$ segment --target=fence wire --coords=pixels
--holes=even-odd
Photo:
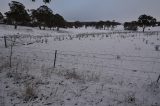
[[[57,50],[57,54],[55,67],[58,68],[58,67],[62,67],[70,69],[85,70],[95,70],[93,71],[99,70],[105,72],[103,71],[114,70],[116,73],[121,72],[142,73],[159,74],[160,66],[159,68],[160,62],[160,58],[159,56],[151,57],[142,56],[130,55],[120,54],[122,55],[107,52],[103,53],[94,53],[78,51],[71,51]],[[12,38],[16,38],[15,46],[18,45],[27,45],[31,44],[35,42],[45,42],[44,36],[45,37],[53,37],[55,41],[56,40],[60,40],[59,41],[67,39],[67,40],[71,40],[75,38],[79,38],[94,37],[106,37],[117,34],[120,35],[117,37],[123,37],[124,35],[122,34],[129,34],[124,37],[141,36],[139,35],[143,34],[147,36],[153,35],[157,36],[160,32],[159,31],[139,32],[130,31],[126,32],[114,31],[116,32],[98,33],[85,33],[74,35],[61,35],[55,36],[47,35],[41,36],[25,35],[13,35],[7,36],[7,41],[9,42],[13,42]],[[38,63],[40,62],[46,64],[54,64],[55,56],[55,50],[34,48],[29,47],[25,47],[24,50],[17,50],[14,56],[14,57],[18,57],[24,59],[28,59],[32,62]],[[4,37],[0,37],[0,43],[3,43]]]
[[[116,71],[120,70],[124,72],[128,71],[132,72],[149,73],[154,74],[158,74],[160,69],[159,64],[160,66],[160,59],[155,57],[147,57],[135,56],[117,55],[103,55],[91,53],[76,52],[71,51],[70,53],[63,51],[58,50],[57,52],[56,63],[56,67],[62,66],[71,69],[73,68],[79,70],[77,69],[84,70],[98,70],[107,71],[107,69],[112,69]],[[34,51],[30,50],[30,51],[23,52],[25,51],[16,51],[15,56],[15,57],[19,57],[23,59],[29,59],[34,62],[41,62],[54,64],[55,55],[55,51],[53,50],[48,51],[36,50]]]

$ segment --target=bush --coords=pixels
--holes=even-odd
[[[128,26],[124,28],[124,30],[128,30],[137,31],[138,29],[138,27],[136,26]]]
[[[133,22],[125,22],[124,25],[124,30],[128,30],[137,31],[138,30],[138,26],[136,21],[131,21]]]
[[[160,45],[155,45],[155,50],[158,51],[159,51],[160,47]]]
[[[33,87],[33,85],[28,84],[25,89],[23,97],[24,97],[24,101],[27,101],[25,102],[30,101],[31,101],[39,97],[37,96],[36,92],[36,88]]]

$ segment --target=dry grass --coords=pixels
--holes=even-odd
[[[38,98],[37,91],[37,89],[31,84],[27,84],[25,88],[23,96],[23,100],[27,102],[27,101],[31,101],[37,98]]]

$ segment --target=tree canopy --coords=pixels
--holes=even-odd
[[[124,30],[128,30],[137,31],[138,29],[138,22],[137,21],[133,21],[131,22],[125,22],[124,25]]]
[[[0,11],[0,20],[3,19],[3,15]]]
[[[38,22],[39,26],[44,26],[45,29],[45,26],[49,26],[47,25],[52,23],[51,20],[53,20],[53,11],[45,5],[40,6],[37,10],[32,10],[32,19],[33,19]]]
[[[9,3],[10,11],[6,12],[5,14],[8,20],[12,20],[14,23],[12,24],[15,24],[15,30],[16,28],[16,24],[19,23],[24,23],[30,21],[30,17],[26,10],[25,11],[25,7],[22,3],[15,1],[11,1],[11,3]]]
[[[55,14],[54,17],[54,26],[58,27],[57,28],[58,31],[59,29],[59,27],[65,27],[65,24],[66,22],[62,16],[58,14]]]
[[[54,15],[52,10],[45,5],[40,6],[38,9],[35,10],[32,10],[31,17],[32,15],[32,20],[33,22],[37,22],[37,25],[38,23],[40,30],[42,25],[43,26],[45,30],[45,27],[50,27],[48,28],[57,27],[58,30],[60,26],[61,27],[65,27],[65,25],[66,21],[64,19],[61,15],[57,14]]]
[[[147,15],[143,14],[145,15],[141,15],[138,19],[138,22],[139,26],[143,28],[143,33],[145,29],[145,28],[149,26],[155,26],[156,24],[156,19],[151,16]]]
[[[52,1],[50,0],[43,0],[44,3],[50,3]],[[34,2],[37,0],[32,0]]]

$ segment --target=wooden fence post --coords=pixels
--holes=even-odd
[[[57,50],[55,50],[55,54],[54,63],[54,68],[55,68],[57,55]]]
[[[157,84],[158,83],[160,79],[160,75],[159,75],[157,80]]]
[[[13,45],[9,46],[11,47],[10,50],[10,57],[9,55],[10,59],[10,69],[12,66],[12,59],[13,49]]]
[[[4,38],[5,48],[7,48],[7,39],[6,38],[8,37],[4,36]]]
[[[11,41],[12,41],[10,47],[10,57],[9,55],[10,61],[10,69],[12,66],[12,59],[13,51],[14,41],[13,43],[12,38],[11,36]]]

